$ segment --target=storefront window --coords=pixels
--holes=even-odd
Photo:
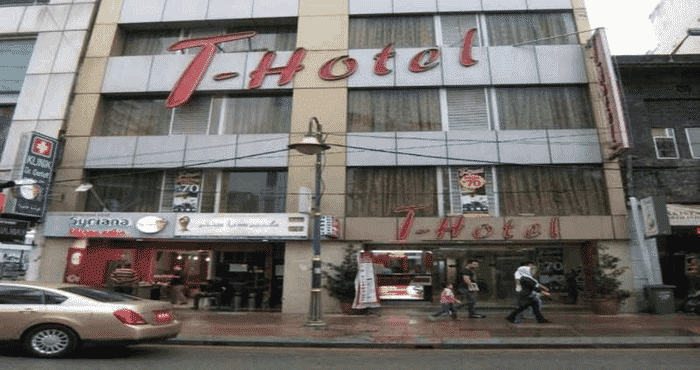
[[[416,216],[421,217],[437,216],[437,206],[436,169],[432,167],[362,167],[362,168],[347,168],[347,186],[346,217],[400,217],[405,213],[396,213],[398,209],[410,206],[425,206],[425,208],[417,209]]]
[[[113,170],[105,171],[90,171],[89,180],[97,194],[111,212],[159,212],[163,174],[162,171],[143,173],[120,173]],[[88,193],[86,211],[91,212],[99,212],[103,211],[99,201],[93,194]]]
[[[279,171],[233,172],[224,173],[223,180],[221,206],[220,212],[225,213],[280,213],[285,212],[286,200],[287,176],[287,172]]]
[[[506,45],[510,45],[537,40],[550,37],[570,34],[576,32],[576,28],[573,16],[570,12],[562,12],[560,13],[520,13],[486,14],[486,19],[489,43],[491,46]],[[532,45],[573,44],[578,44],[578,36],[575,34],[566,36],[553,38],[539,41]]]
[[[436,46],[434,24],[433,16],[414,16],[412,17],[383,17],[361,18],[351,18],[349,25],[349,49],[380,49],[391,43],[396,48],[427,47]]]
[[[409,90],[349,90],[348,95],[348,132],[386,132],[409,131],[440,131],[441,127],[439,94],[437,89],[413,89]]]
[[[501,211],[504,216],[533,215],[557,215],[561,216],[578,215],[608,215],[609,211],[604,178],[602,168],[598,167],[575,166],[504,166],[498,168],[499,189],[501,200]]]
[[[594,128],[593,118],[590,99],[587,88],[579,86],[561,86],[555,87],[550,86],[546,87],[521,87],[495,88],[497,99],[500,128],[504,130],[555,129],[581,129]]]

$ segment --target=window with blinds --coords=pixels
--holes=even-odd
[[[450,47],[461,47],[464,41],[464,37],[467,31],[471,29],[476,29],[477,31],[473,40],[473,46],[481,46],[477,14],[469,14],[467,15],[445,15],[441,16],[442,45]]]
[[[202,97],[192,100],[189,104],[174,109],[174,115],[171,130],[171,135],[184,135],[207,134],[212,111],[213,98],[209,97]]]
[[[477,88],[473,89],[447,89],[447,99],[449,131],[468,130],[489,130],[489,120],[488,107],[486,95],[486,90],[482,88]]]

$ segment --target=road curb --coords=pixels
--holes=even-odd
[[[626,349],[667,348],[700,348],[700,338],[659,337],[633,338],[635,340],[625,340],[621,338],[582,338],[566,337],[564,338],[516,338],[519,340],[509,340],[495,339],[483,341],[459,341],[453,340],[437,343],[423,342],[419,340],[415,342],[394,343],[388,342],[372,342],[371,339],[365,340],[323,340],[304,338],[286,338],[282,340],[278,338],[264,338],[249,340],[233,340],[222,338],[179,338],[171,339],[160,343],[170,345],[206,346],[257,347],[282,347],[315,348],[402,349]]]

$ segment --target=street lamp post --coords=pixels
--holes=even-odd
[[[322,128],[316,117],[312,117],[309,122],[309,129],[301,143],[293,144],[288,145],[289,149],[294,149],[305,155],[316,155],[315,168],[315,192],[312,211],[314,219],[312,248],[313,252],[312,263],[312,281],[309,312],[309,317],[304,326],[317,327],[321,327],[327,325],[322,321],[321,302],[321,264],[320,225],[321,176],[322,174],[322,153],[331,147],[324,143]]]

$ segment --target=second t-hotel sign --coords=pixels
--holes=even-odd
[[[169,47],[168,51],[177,51],[197,47],[201,49],[186,68],[174,86],[166,102],[166,106],[172,108],[185,104],[189,99],[198,86],[211,63],[218,49],[217,44],[250,38],[256,35],[255,31],[237,33],[204,38],[187,39],[176,43]],[[302,62],[306,54],[306,48],[297,48],[292,54],[286,66],[271,68],[277,53],[273,51],[266,52],[260,60],[256,69],[250,73],[249,89],[255,89],[261,86],[265,77],[269,75],[280,75],[278,85],[283,86],[292,81],[296,73],[304,69]],[[318,73],[321,80],[334,81],[347,78],[357,71],[358,62],[347,55],[328,60],[320,69]],[[417,74],[431,69],[439,64],[440,48],[429,48],[418,53],[410,60],[409,70]],[[394,47],[390,44],[375,56],[374,73],[381,76],[392,72],[386,65],[388,60],[395,56]],[[466,32],[459,62],[467,68],[477,63],[471,56],[474,36],[477,29],[471,29]],[[219,81],[230,79],[238,76],[238,72],[227,72],[214,75],[214,80]],[[341,62],[345,65],[345,70],[344,74],[333,74],[332,69]]]

